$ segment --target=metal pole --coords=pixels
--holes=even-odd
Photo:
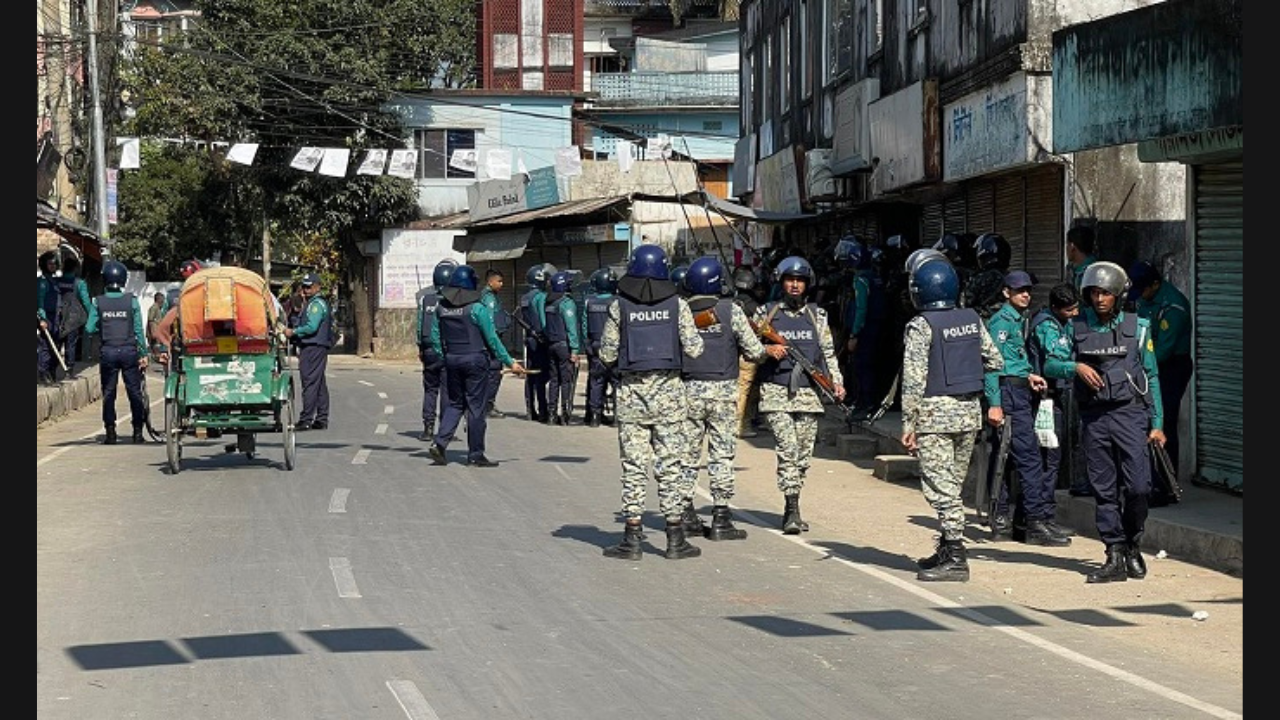
[[[93,183],[96,210],[95,215],[97,229],[104,255],[109,254],[110,245],[106,186],[105,133],[99,81],[97,49],[98,21],[98,0],[87,0],[88,42],[88,71],[91,94],[92,114],[91,140],[94,170]]]

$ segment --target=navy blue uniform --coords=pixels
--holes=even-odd
[[[549,422],[547,391],[550,369],[548,345],[545,339],[545,318],[543,312],[545,301],[545,292],[537,288],[531,288],[520,298],[518,312],[526,329],[524,341],[528,369],[536,372],[525,379],[525,395],[526,407],[529,419],[544,422]]]
[[[590,417],[601,417],[605,397],[606,385],[612,385],[616,393],[617,378],[611,366],[605,364],[600,358],[600,348],[605,323],[608,317],[608,309],[615,297],[610,293],[601,293],[586,298],[583,325],[584,348],[588,361],[587,397],[586,402],[587,412]]]
[[[447,383],[445,379],[446,372],[444,359],[430,343],[430,338],[436,323],[435,309],[439,302],[439,294],[433,290],[422,290],[418,301],[417,324],[417,340],[422,368],[423,401],[422,406],[422,418],[425,434],[434,435],[437,418],[443,415],[443,408],[448,405]]]
[[[333,344],[332,317],[328,303],[317,295],[310,298],[294,336],[299,346],[299,366],[303,396],[303,405],[299,420],[299,425],[327,427],[329,418],[329,394],[325,375],[329,350]]]
[[[431,344],[445,361],[449,403],[444,409],[434,442],[443,449],[451,441],[464,414],[467,421],[468,462],[484,459],[487,426],[487,404],[490,359],[496,357],[503,366],[510,366],[514,362],[495,332],[491,313],[483,303],[476,301],[455,306],[443,298],[435,310],[437,322],[431,333]]]
[[[93,300],[85,330],[87,334],[100,333],[101,341],[99,368],[102,391],[102,416],[104,427],[113,431],[117,422],[116,403],[118,381],[122,373],[129,403],[134,437],[138,437],[146,422],[148,409],[144,401],[142,387],[144,376],[140,361],[146,359],[146,343],[140,305],[135,297],[113,289]]]

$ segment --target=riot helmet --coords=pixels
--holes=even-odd
[[[994,269],[1004,271],[1009,268],[1011,257],[1011,246],[1003,236],[997,233],[984,233],[976,239],[973,246],[978,268],[983,270]]]
[[[912,252],[907,258],[904,264],[904,271],[909,275],[913,274],[918,267],[930,260],[939,260],[950,262],[946,255],[935,249],[931,248],[920,248]]]
[[[670,272],[669,278],[674,285],[679,289],[686,289],[684,282],[689,270],[689,265],[682,263],[672,268]]]
[[[549,284],[549,291],[555,293],[565,293],[569,291],[572,283],[572,277],[569,271],[558,271],[551,276]]]
[[[961,246],[962,242],[958,234],[950,233],[945,233],[935,243],[931,248],[941,253],[954,265],[962,263],[963,259],[963,255]]]
[[[741,291],[749,291],[754,290],[757,284],[757,280],[755,272],[749,266],[739,266],[734,269],[732,276],[732,283],[734,288]]]
[[[908,292],[913,305],[917,310],[936,309],[948,309],[955,308],[959,292],[959,279],[955,269],[950,262],[938,259],[924,261],[911,271],[908,283]]]
[[[453,288],[458,288],[466,290],[476,290],[479,284],[476,272],[470,265],[463,264],[455,267],[452,272],[448,280],[448,287]]]
[[[128,271],[125,265],[119,261],[109,260],[103,267],[102,274],[105,286],[109,290],[122,290],[128,279]]]
[[[660,246],[652,244],[643,244],[636,247],[632,252],[628,264],[626,274],[633,277],[668,281],[670,272],[668,266],[668,262],[665,252]]]
[[[774,271],[775,279],[779,281],[788,276],[801,278],[811,285],[814,278],[814,273],[812,268],[808,261],[802,257],[798,256],[790,256],[780,261]]]
[[[780,245],[776,245],[769,248],[764,254],[762,259],[765,266],[771,270],[776,268],[781,261],[790,255],[789,249]]]
[[[713,257],[701,257],[694,260],[688,268],[684,282],[690,293],[694,295],[720,295],[723,285],[723,270],[719,260]]]
[[[856,236],[848,235],[841,238],[836,244],[834,252],[834,258],[844,269],[861,269],[866,267],[869,257],[866,252],[866,247]]]
[[[1097,287],[1119,298],[1123,298],[1130,285],[1128,276],[1123,268],[1115,263],[1107,261],[1100,261],[1090,264],[1084,271],[1081,282],[1081,289],[1088,298],[1088,291],[1089,287]]]
[[[438,262],[433,271],[433,284],[437,289],[449,286],[449,282],[452,274],[458,265],[456,261],[449,258],[447,258]]]
[[[595,293],[600,294],[612,294],[616,292],[617,288],[617,277],[612,268],[606,267],[602,267],[593,272],[589,279],[590,286]]]

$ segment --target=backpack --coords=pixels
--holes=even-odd
[[[58,339],[64,339],[74,332],[84,327],[87,322],[88,315],[77,293],[77,283],[73,282],[69,284],[59,284],[59,305],[58,312],[57,333]]]

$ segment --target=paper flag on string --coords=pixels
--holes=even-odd
[[[319,174],[335,177],[345,177],[350,154],[350,150],[343,148],[325,148],[319,169]]]
[[[324,152],[322,148],[314,147],[302,147],[295,155],[290,164],[291,167],[308,172],[314,171],[321,160]]]
[[[417,151],[410,149],[398,149],[392,151],[390,161],[386,173],[393,176],[412,179],[414,177],[416,169]]]
[[[246,165],[252,165],[258,149],[259,143],[236,143],[231,147],[226,156],[228,161],[234,162]]]
[[[575,144],[567,147],[557,149],[555,153],[554,167],[555,166],[557,177],[570,177],[582,175],[582,166],[579,147]]]
[[[116,142],[121,148],[121,154],[119,166],[120,170],[132,169],[136,169],[140,167],[139,137],[119,137]]]
[[[370,149],[367,153],[356,173],[358,175],[379,175],[383,174],[387,159],[387,149]]]
[[[465,171],[474,173],[477,169],[478,165],[478,152],[474,149],[458,149],[453,151],[452,155],[449,161],[449,165],[454,168]]]
[[[522,150],[517,150],[517,172],[527,176],[529,172],[525,163]]]
[[[658,133],[656,139],[649,140],[648,147],[650,151],[654,151],[664,159],[669,159],[672,155],[673,150],[671,137],[664,133]]]
[[[615,144],[615,153],[620,172],[625,173],[629,173],[633,164],[635,159],[633,154],[634,146],[630,141],[622,140],[617,140]]]
[[[486,171],[489,177],[493,179],[501,179],[506,180],[511,178],[512,160],[512,154],[510,150],[504,149],[489,149],[486,153]]]

